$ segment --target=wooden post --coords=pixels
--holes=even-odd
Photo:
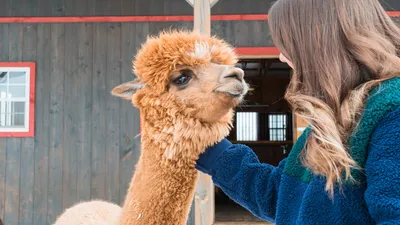
[[[195,1],[194,12],[194,31],[196,31],[202,34],[207,35],[211,35],[211,13],[210,4],[209,0],[193,0]]]
[[[195,225],[212,225],[214,222],[214,211],[215,207],[214,202],[214,186],[211,179],[208,175],[199,172],[196,188],[194,199],[195,201]],[[186,0],[194,9],[194,31],[204,35],[211,36],[211,7],[216,4],[219,0]]]

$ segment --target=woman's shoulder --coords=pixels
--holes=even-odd
[[[362,109],[361,118],[357,126],[352,134],[363,138],[370,137],[372,133],[376,130],[377,126],[382,126],[381,123],[384,123],[387,118],[394,119],[398,119],[399,115],[400,99],[400,76],[385,81],[371,91],[368,97],[363,110]]]
[[[371,136],[370,141],[368,147],[368,153],[366,165],[367,169],[372,167],[375,168],[381,168],[382,164],[391,164],[395,163],[399,169],[400,167],[400,110],[400,106],[390,112],[379,122]]]
[[[374,130],[374,131],[371,138],[371,142],[378,140],[382,141],[383,139],[387,139],[388,142],[395,142],[400,143],[400,105],[393,110],[386,114],[379,122]]]
[[[379,176],[387,176],[392,178],[390,179],[400,179],[400,172],[399,174],[400,167],[400,107],[398,107],[386,115],[379,123],[376,127],[372,135],[369,143],[367,160],[365,168],[366,170],[367,176],[374,176],[382,182],[386,180]]]
[[[382,107],[387,105],[391,105],[395,107],[399,105],[400,103],[400,76],[397,76],[397,77],[384,81],[370,91],[369,95],[366,102],[366,108],[367,110],[371,108],[382,108]]]

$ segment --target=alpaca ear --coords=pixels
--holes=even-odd
[[[120,84],[113,89],[111,93],[115,96],[120,97],[127,100],[132,100],[132,96],[134,95],[136,91],[145,87],[145,85],[141,83],[140,79],[135,79],[135,80]]]

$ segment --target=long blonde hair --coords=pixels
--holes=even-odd
[[[280,50],[293,64],[293,75],[285,97],[291,105],[294,112],[308,122],[312,130],[302,154],[302,162],[316,174],[324,175],[327,180],[325,189],[333,196],[335,183],[343,184],[344,180],[352,180],[351,169],[361,169],[351,157],[351,150],[348,146],[348,141],[359,120],[367,96],[370,90],[382,81],[396,76],[400,69],[399,49],[400,45],[400,30],[387,14],[378,0],[278,0],[271,8],[269,12],[269,25],[272,38],[275,44]]]

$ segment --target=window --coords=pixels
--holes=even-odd
[[[236,138],[236,141],[241,141],[245,142],[250,141],[288,141],[292,140],[291,118],[292,114],[290,113],[276,113],[254,112],[236,112],[236,118],[235,135],[232,137]]]
[[[35,63],[0,63],[0,137],[30,137],[34,135],[34,107],[35,75]]]
[[[285,114],[270,114],[268,119],[269,123],[269,140],[274,141],[286,141],[287,139],[287,133],[286,135],[287,129],[286,130],[287,125],[286,116]]]
[[[257,141],[258,137],[258,113],[254,112],[237,112],[236,117],[237,140],[238,141]]]

